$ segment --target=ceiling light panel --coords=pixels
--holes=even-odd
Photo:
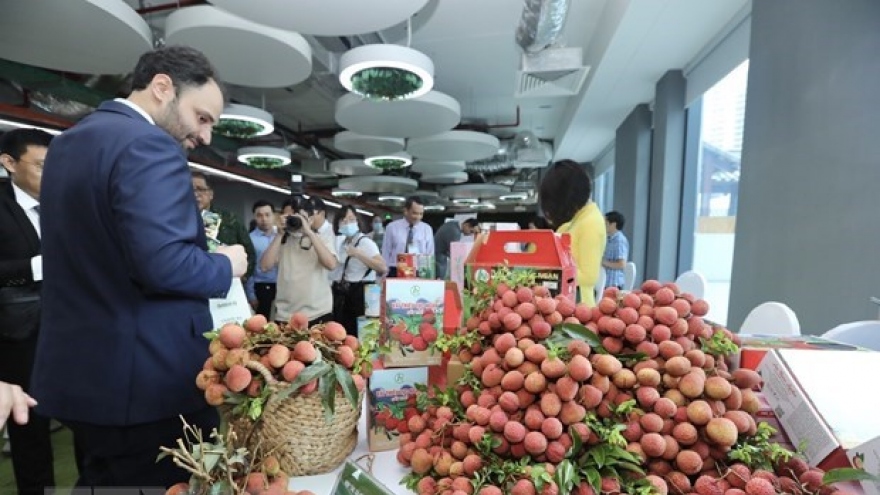
[[[449,131],[436,135],[410,139],[407,144],[407,151],[416,157],[432,160],[473,161],[491,157],[495,155],[500,145],[498,138],[489,134],[472,131]]]
[[[213,4],[239,16],[267,26],[271,26],[279,29],[321,36],[350,36],[384,30],[404,21],[414,15],[426,5],[429,0],[240,0],[208,0]]]
[[[312,54],[310,45],[302,36],[294,32],[281,30],[256,23],[209,5],[200,5],[176,10],[170,14],[166,20],[165,40],[167,44],[191,46],[203,52],[217,69],[221,79],[225,82],[238,85],[261,88],[277,88],[291,86],[309,78],[312,68]]]
[[[335,114],[337,123],[347,129],[361,134],[407,138],[430,136],[450,130],[461,122],[461,109],[459,104],[454,98],[436,91],[432,91],[422,97],[390,102],[369,100],[351,93],[344,95],[337,100]]]

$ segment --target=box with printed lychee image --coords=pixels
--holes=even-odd
[[[389,351],[383,356],[385,367],[402,367],[438,365],[441,361],[441,354],[432,347],[443,329],[445,301],[445,281],[414,279],[387,279],[384,288],[382,325],[384,333],[385,348]]]
[[[411,417],[419,415],[416,406],[417,385],[426,385],[428,380],[428,369],[424,367],[374,370],[369,381],[368,416],[367,433],[369,450],[374,451],[396,450],[400,447],[399,435],[409,432],[408,422]]]

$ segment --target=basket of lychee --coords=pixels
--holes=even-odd
[[[357,428],[366,376],[369,370],[359,352],[360,344],[355,337],[347,335],[343,326],[333,321],[308,328],[307,317],[296,313],[286,325],[269,324],[262,315],[255,315],[242,325],[228,324],[209,334],[211,355],[196,379],[197,386],[204,391],[207,403],[220,408],[223,418],[253,452],[257,447],[264,452],[272,452],[279,460],[282,471],[294,476],[312,475],[327,472],[339,466],[354,448],[357,442]]]

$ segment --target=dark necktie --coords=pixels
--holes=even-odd
[[[412,245],[413,241],[413,226],[409,225],[406,241],[405,248],[405,253],[409,253],[410,247]]]
[[[39,217],[40,211],[40,205],[37,205],[32,208],[37,214]]]

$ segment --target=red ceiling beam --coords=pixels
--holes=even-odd
[[[74,122],[51,115],[36,111],[29,108],[2,103],[0,103],[0,116],[22,121],[36,125],[59,128],[63,130],[73,125]]]

